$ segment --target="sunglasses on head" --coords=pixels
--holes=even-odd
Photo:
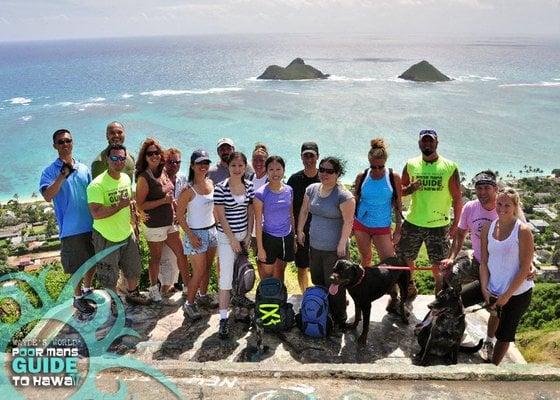
[[[67,138],[65,139],[61,139],[57,140],[57,144],[60,145],[72,143],[73,139]]]
[[[334,168],[329,168],[319,167],[319,172],[322,173],[333,174],[337,172]]]
[[[155,155],[159,155],[160,154],[159,150],[154,150],[156,151],[146,151],[146,156],[150,157]]]
[[[434,130],[421,130],[420,132],[420,136],[427,135],[432,135],[437,136],[437,132]]]
[[[385,165],[373,166],[375,165],[370,165],[370,168],[373,170],[381,170],[385,168]]]
[[[167,160],[167,163],[173,165],[179,165],[181,164],[181,160]]]
[[[126,160],[126,156],[118,156],[112,155],[108,157],[113,161],[124,161]]]

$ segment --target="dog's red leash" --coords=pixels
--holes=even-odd
[[[399,270],[424,271],[431,271],[437,268],[439,269],[439,267],[413,267],[403,266],[383,265],[379,265],[374,267],[378,268],[394,270]]]

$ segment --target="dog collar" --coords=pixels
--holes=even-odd
[[[365,270],[360,264],[361,273],[362,271],[360,278],[358,280],[351,288],[355,287],[361,284],[365,276]]]

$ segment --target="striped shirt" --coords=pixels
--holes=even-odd
[[[245,195],[241,202],[236,201],[236,200],[232,194],[229,183],[229,179],[227,179],[217,184],[214,190],[214,204],[224,206],[225,216],[233,233],[242,232],[248,228],[248,208],[249,204],[252,204],[255,193],[254,192],[254,186],[251,181],[244,179],[245,189]],[[220,224],[218,224],[218,230],[221,232],[225,232]]]

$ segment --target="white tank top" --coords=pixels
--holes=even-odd
[[[187,223],[190,229],[200,229],[209,227],[214,225],[215,223],[213,212],[214,202],[213,196],[214,192],[213,188],[209,194],[205,195],[199,195],[193,187],[191,187],[195,195],[195,197],[188,203],[187,210]]]
[[[490,276],[488,287],[489,292],[495,296],[499,296],[506,292],[520,268],[519,245],[519,229],[521,222],[517,220],[513,229],[509,236],[505,239],[501,241],[494,239],[493,234],[497,221],[496,219],[491,224],[488,234],[488,265]],[[522,294],[534,286],[534,281],[525,280],[513,294],[514,295]]]

